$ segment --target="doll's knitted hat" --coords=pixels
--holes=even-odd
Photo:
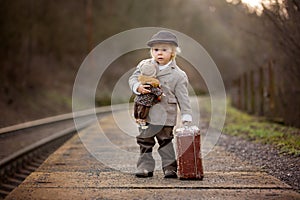
[[[152,36],[152,37],[147,43],[147,44],[150,48],[153,44],[158,43],[169,43],[173,44],[177,47],[178,47],[178,43],[176,35],[168,31],[163,30],[161,31],[160,31]]]
[[[141,74],[145,76],[154,77],[156,76],[156,68],[155,64],[154,64],[150,62],[146,62],[144,63],[140,66],[140,68]]]

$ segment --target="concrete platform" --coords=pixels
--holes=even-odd
[[[242,161],[219,146],[215,146],[213,150],[203,158],[205,177],[203,181],[184,181],[177,179],[164,179],[163,174],[160,168],[160,160],[157,153],[154,154],[157,163],[157,167],[153,177],[144,179],[136,178],[133,174],[138,153],[138,147],[135,142],[135,136],[137,133],[136,125],[129,119],[125,120],[118,120],[115,116],[125,119],[129,111],[119,111],[112,115],[106,117],[100,120],[99,124],[95,124],[82,131],[67,142],[46,160],[40,168],[29,176],[21,185],[8,195],[6,199],[232,199],[300,199],[300,194],[292,190],[290,186],[267,174],[261,170]]]

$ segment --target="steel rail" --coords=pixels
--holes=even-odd
[[[95,114],[99,115],[100,114],[108,113],[114,111],[124,110],[126,104],[118,104],[116,105],[100,107],[95,109],[91,109],[80,111],[74,113],[70,113],[42,119],[24,123],[18,125],[12,126],[6,128],[0,129],[0,134],[4,134],[10,132],[30,128],[47,124],[53,123],[70,119],[83,117]],[[1,160],[0,161],[0,170],[6,164],[20,156],[21,156],[45,144],[64,136],[65,135],[75,131],[84,128],[96,120],[92,119],[79,124],[75,124],[75,126],[64,130],[45,138],[41,139],[41,140],[30,145],[20,150]]]
[[[97,115],[101,115],[103,114],[126,109],[126,104],[118,104],[116,105],[108,106],[85,110],[46,118],[16,125],[0,129],[0,135],[2,135],[21,130],[49,124],[54,124],[61,121],[75,119],[80,121],[75,122],[73,127],[66,128],[40,140],[29,145],[23,148],[0,160],[0,186],[3,187],[8,187],[8,191],[0,188],[0,192],[1,196],[5,195],[4,196],[12,190],[12,188],[16,187],[19,183],[15,187],[15,185],[6,184],[5,182],[9,182],[9,180],[16,180],[13,174],[15,174],[17,170],[27,165],[39,155],[40,151],[45,151],[46,148],[50,148],[52,143],[54,144],[55,142],[60,140],[65,141],[69,138],[68,136],[72,135],[78,131],[83,129],[89,125],[96,122],[98,118]],[[38,167],[37,164],[31,164],[34,166],[28,174],[22,175],[22,180],[18,182],[22,182],[25,178],[28,175]],[[90,116],[92,115],[96,115],[96,117],[81,120],[79,119]],[[64,142],[59,142],[57,143],[61,144]]]
[[[75,117],[83,117],[95,114],[98,114],[106,112],[110,112],[113,110],[122,110],[126,104],[115,104],[117,105],[105,106],[96,108],[88,109],[80,111],[64,114],[59,115],[51,117],[43,118],[44,119],[35,120],[14,125],[2,128],[0,128],[0,135],[6,134],[15,131],[34,127],[48,124],[55,123],[60,121],[69,120]]]

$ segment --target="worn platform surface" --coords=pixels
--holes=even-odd
[[[157,167],[153,177],[149,178],[137,178],[133,175],[138,155],[138,147],[135,142],[135,135],[137,135],[137,129],[134,123],[129,120],[124,120],[128,115],[128,111],[120,111],[99,120],[99,124],[95,124],[83,130],[77,135],[67,142],[46,160],[40,168],[29,176],[21,185],[8,195],[6,199],[127,199],[237,199],[300,199],[300,194],[292,190],[290,186],[267,174],[261,170],[242,161],[219,146],[215,146],[213,150],[203,158],[205,177],[202,181],[193,181],[174,179],[164,179],[160,166],[160,159],[156,152],[155,156]]]

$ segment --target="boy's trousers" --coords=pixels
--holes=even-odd
[[[152,151],[155,144],[155,136],[159,145],[158,152],[161,157],[163,171],[168,170],[172,170],[177,171],[177,165],[175,153],[172,141],[173,137],[173,126],[167,126],[155,125],[149,124],[147,129],[143,129],[139,128],[140,135],[136,137],[138,143],[140,147],[140,154],[137,165],[137,169],[143,170],[145,169],[149,171],[153,172],[155,167],[155,161],[152,156]]]

